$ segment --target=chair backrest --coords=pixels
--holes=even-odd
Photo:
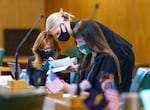
[[[143,79],[140,85],[139,90],[141,90],[150,89],[150,71],[148,71],[143,78]]]
[[[0,110],[42,110],[43,105],[45,97],[47,93],[44,89],[35,89],[37,90],[34,90],[30,91],[32,90],[22,92],[14,93],[0,93]]]
[[[135,76],[132,81],[132,82],[129,92],[137,92],[143,89],[145,89],[150,88],[150,82],[149,84],[150,76],[150,68],[145,67],[141,67],[137,69]]]
[[[67,47],[65,51],[65,55],[72,57],[77,57],[78,59],[80,55],[78,54],[80,54],[78,48],[76,47]]]
[[[4,65],[3,64],[3,59],[5,51],[4,48],[0,48],[0,66]]]
[[[73,57],[80,58],[80,53],[77,47],[67,47],[65,51],[65,55],[66,55],[72,58]],[[70,83],[74,83],[75,82],[76,74],[75,72],[70,72]]]

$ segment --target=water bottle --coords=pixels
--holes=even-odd
[[[22,70],[19,77],[20,80],[26,80],[28,85],[29,82],[27,81],[29,81],[29,77],[27,73],[26,69],[22,69]]]

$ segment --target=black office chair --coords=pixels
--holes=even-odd
[[[42,110],[44,99],[47,93],[46,90],[42,89],[37,89],[35,90],[26,91],[22,92],[10,93],[0,93],[0,110]]]

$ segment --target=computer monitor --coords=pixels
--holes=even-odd
[[[15,78],[16,65],[16,63],[14,62],[7,62],[7,64],[9,67],[13,78]],[[19,76],[21,72],[21,68],[19,63],[18,65],[18,76]]]

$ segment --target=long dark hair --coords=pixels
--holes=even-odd
[[[73,38],[74,36],[75,40],[81,38],[83,38],[91,52],[96,52],[96,53],[100,52],[104,52],[109,54],[109,55],[113,57],[114,61],[116,62],[118,75],[119,79],[119,83],[121,83],[120,66],[120,65],[119,61],[117,57],[110,47],[101,29],[95,21],[88,19],[82,19],[75,27],[73,30]],[[87,58],[85,62],[82,62],[83,60],[83,56],[82,55],[81,61],[82,63],[81,64],[80,69],[86,71],[89,67],[90,66],[88,62],[91,62],[91,55],[90,53],[87,57],[86,55]]]

